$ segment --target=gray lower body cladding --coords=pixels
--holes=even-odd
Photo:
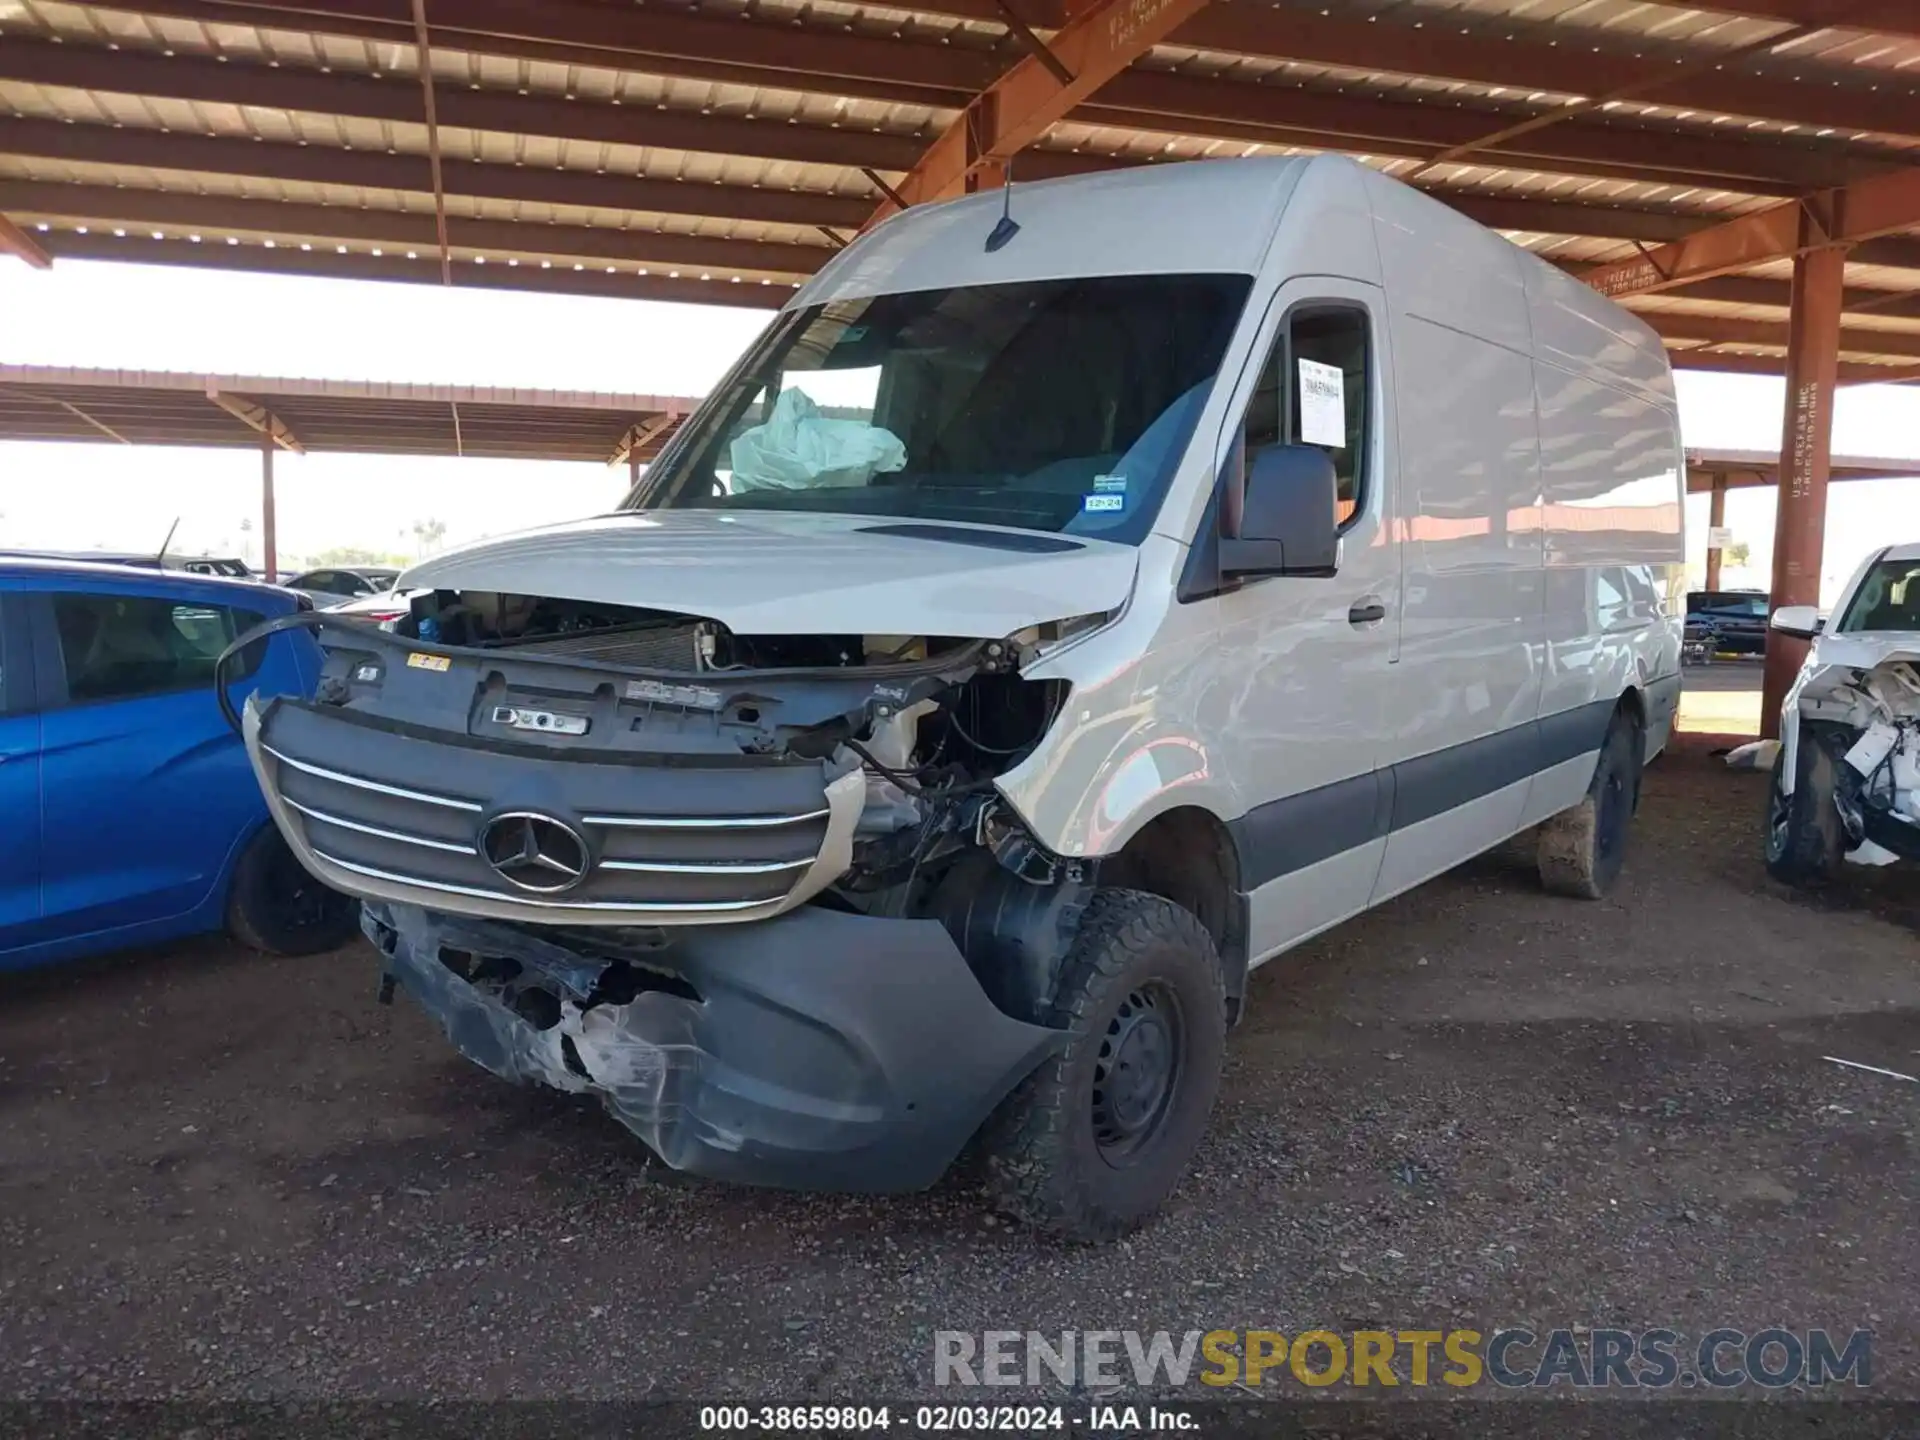
[[[461,1053],[500,1077],[593,1095],[672,1168],[728,1181],[808,1189],[903,1192],[934,1184],[997,1103],[1061,1040],[1059,1032],[1013,1020],[992,1005],[943,927],[934,921],[879,919],[805,907],[769,921],[674,930],[659,949],[640,957],[595,954],[592,934],[555,944],[516,926],[436,913],[405,905],[368,904],[364,923],[393,977],[436,1018]]]

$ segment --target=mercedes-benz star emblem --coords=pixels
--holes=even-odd
[[[506,812],[490,818],[480,832],[478,846],[482,859],[509,884],[530,892],[549,894],[570,890],[585,878],[591,865],[586,840],[568,824],[548,815],[530,812]]]

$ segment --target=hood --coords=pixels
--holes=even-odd
[[[1034,624],[1118,609],[1130,594],[1137,562],[1134,548],[1112,542],[978,525],[861,516],[694,509],[617,513],[487,541],[421,563],[401,576],[399,588],[467,589],[541,595],[678,612],[717,620],[738,634],[921,634],[995,640]]]
[[[1809,659],[1811,665],[1826,667],[1847,667],[1868,670],[1897,659],[1920,665],[1920,631],[1856,631],[1852,632],[1824,632],[1815,639]]]

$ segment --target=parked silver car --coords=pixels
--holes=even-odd
[[[319,609],[336,609],[354,600],[386,592],[393,588],[399,572],[395,568],[316,568],[282,582],[286,587],[307,594]]]

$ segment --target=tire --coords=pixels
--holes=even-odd
[[[1844,847],[1839,812],[1833,801],[1838,777],[1834,756],[1815,727],[1803,723],[1799,733],[1795,766],[1795,784],[1792,796],[1782,794],[1782,769],[1777,760],[1768,785],[1765,817],[1766,867],[1772,878],[1801,887],[1831,881],[1838,873]]]
[[[998,1208],[1035,1227],[1081,1242],[1110,1239],[1138,1227],[1162,1204],[1183,1176],[1201,1137],[1218,1089],[1225,1047],[1226,1005],[1220,963],[1210,936],[1194,915],[1158,896],[1123,889],[1102,889],[1091,900],[1065,959],[1048,1022],[1069,1032],[1068,1042],[1005,1101],[988,1125],[984,1150]]]
[[[242,850],[230,882],[227,929],[243,945],[270,955],[307,955],[338,948],[359,932],[359,902],[324,885],[299,863],[276,828],[270,823],[255,834]]]
[[[1552,893],[1586,899],[1599,899],[1609,892],[1616,881],[1624,859],[1630,821],[1638,803],[1642,746],[1638,723],[1625,707],[1614,712],[1587,795],[1575,806],[1551,818],[1540,828],[1537,863],[1542,885]]]

